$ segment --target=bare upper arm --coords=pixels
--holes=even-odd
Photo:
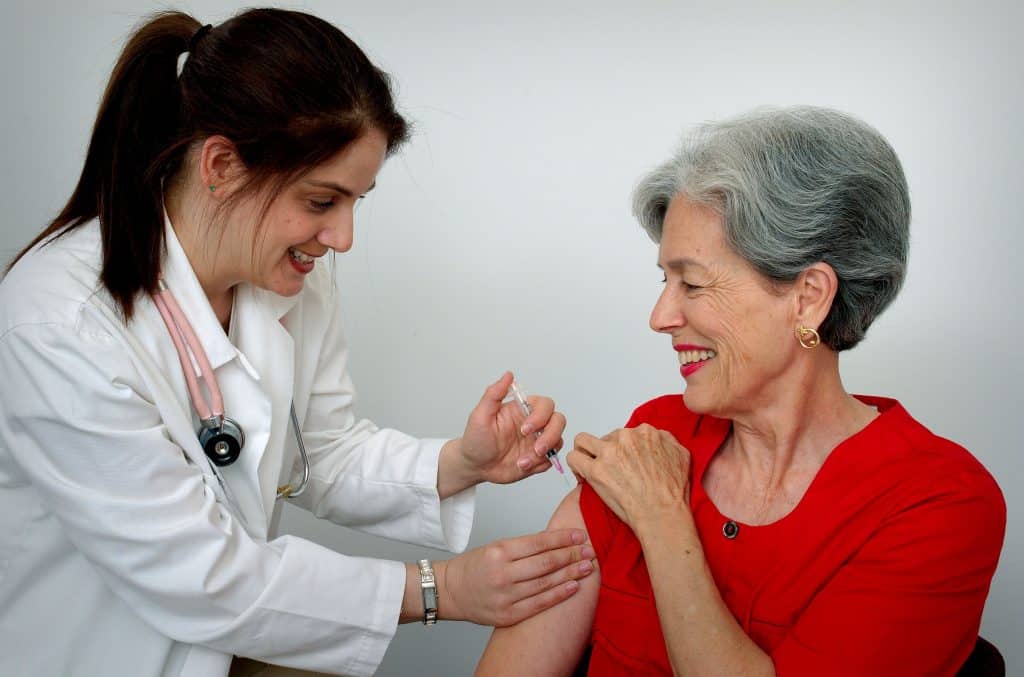
[[[513,626],[495,629],[476,670],[478,676],[520,675],[569,675],[580,660],[590,633],[598,598],[600,576],[596,560],[592,560],[595,570],[580,580],[580,587],[570,598]],[[581,488],[577,487],[565,497],[553,514],[548,525],[549,529],[573,528],[586,530],[579,503]]]

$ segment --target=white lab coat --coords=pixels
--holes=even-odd
[[[298,297],[286,298],[242,284],[237,290],[229,335],[224,334],[170,226],[163,275],[207,351],[224,395],[226,412],[241,423],[247,438],[240,460],[219,472],[230,493],[227,497],[196,439],[197,420],[171,338],[151,299],[141,298],[127,327],[98,280],[101,242],[95,221],[27,254],[0,285],[0,675],[163,676],[225,676],[234,653],[294,667],[363,676],[375,671],[396,629],[406,576],[402,563],[345,556],[305,540],[273,534],[276,485],[300,478],[301,464],[289,424],[289,400],[293,398],[311,463],[309,489],[293,502],[327,519],[385,537],[457,551],[467,544],[473,516],[473,490],[441,502],[436,491],[437,458],[444,440],[420,440],[356,419],[336,296],[329,272],[319,265]]]

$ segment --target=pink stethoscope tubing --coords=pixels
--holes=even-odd
[[[183,370],[192,403],[204,427],[209,430],[220,430],[227,421],[236,429],[240,438],[239,447],[243,444],[244,437],[238,424],[224,416],[223,397],[207,355],[193,329],[170,290],[161,277],[158,281],[158,290],[152,297],[169,332]],[[278,487],[276,497],[280,499],[298,496],[305,491],[309,476],[309,461],[299,428],[293,402],[290,408],[290,419],[303,463],[303,476],[300,485],[294,488],[290,483]],[[209,402],[200,387],[191,359],[195,359],[210,396]]]
[[[161,278],[158,282],[158,291],[153,297],[157,307],[169,331],[181,364],[193,404],[204,426],[211,427],[217,426],[223,421],[224,413],[223,398],[208,358],[202,345],[174,297]],[[197,380],[190,355],[198,365],[204,382],[210,394],[210,402],[208,402]]]

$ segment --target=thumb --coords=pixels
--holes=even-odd
[[[495,417],[501,409],[502,403],[508,394],[513,378],[513,374],[507,370],[497,381],[486,388],[475,410],[477,414],[484,416],[489,419]]]

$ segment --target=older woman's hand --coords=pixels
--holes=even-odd
[[[690,453],[668,432],[644,424],[635,428],[619,429],[601,438],[585,433],[576,436],[573,451],[566,460],[575,473],[590,484],[610,509],[636,532],[640,521],[688,509],[690,492]]]

